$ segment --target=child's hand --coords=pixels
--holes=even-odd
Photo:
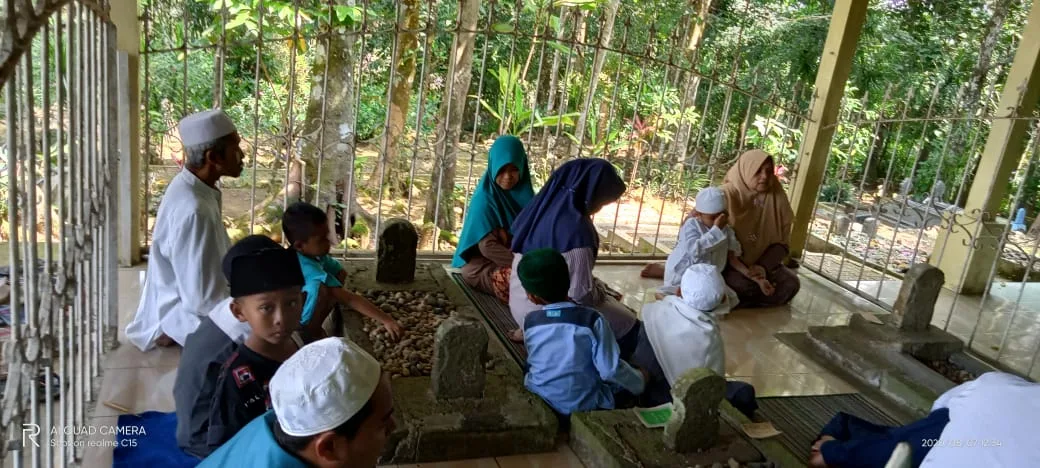
[[[756,280],[763,294],[767,296],[772,296],[775,292],[775,287],[766,279],[762,278]]]
[[[636,366],[636,370],[639,372],[643,379],[644,383],[649,383],[650,379],[650,377],[648,371],[642,368]]]
[[[391,318],[383,322],[383,326],[387,331],[392,341],[398,341],[402,336],[404,331],[402,327],[394,320]]]
[[[756,280],[761,279],[766,279],[767,275],[765,269],[760,265],[754,265],[749,268],[749,277]]]
[[[728,224],[728,215],[724,212],[715,217],[714,226],[721,230],[725,228]]]

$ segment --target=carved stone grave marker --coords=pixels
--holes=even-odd
[[[396,218],[387,221],[379,235],[377,254],[376,281],[383,283],[408,283],[414,280],[415,274],[418,240],[418,232],[412,223],[407,220]]]
[[[894,305],[892,314],[897,327],[905,331],[925,331],[930,326],[937,298],[944,284],[944,273],[934,266],[922,263],[913,265],[906,274]]]
[[[725,395],[725,379],[707,368],[695,368],[684,373],[672,387],[671,391],[673,398],[673,414],[664,430],[664,442],[667,447],[681,453],[687,453],[710,448],[719,440],[719,405]]]
[[[433,392],[437,399],[468,398],[479,398],[483,396],[486,378],[485,365],[488,343],[488,336],[484,325],[475,318],[461,316],[453,316],[441,323],[436,332],[433,367],[431,375]]]

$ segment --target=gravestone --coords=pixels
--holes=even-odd
[[[933,187],[930,197],[933,202],[942,202],[946,191],[946,187],[944,182],[942,180],[938,180]]]
[[[944,284],[944,272],[930,264],[914,264],[906,273],[894,306],[892,315],[898,328],[905,331],[924,331],[929,328],[938,296]]]
[[[431,375],[433,395],[438,399],[469,398],[482,398],[486,381],[485,365],[488,343],[487,331],[482,323],[474,318],[462,316],[453,316],[441,323],[436,332],[433,367]]]
[[[900,195],[904,198],[908,198],[911,191],[913,187],[912,180],[909,178],[905,178],[900,184]]]
[[[672,387],[671,392],[673,399],[673,413],[664,430],[664,442],[667,447],[680,453],[688,453],[713,447],[719,439],[719,406],[725,395],[726,380],[708,368],[696,368],[688,371],[679,378]]]
[[[836,234],[840,236],[847,236],[851,228],[852,220],[849,216],[843,215],[837,215],[833,220],[831,224],[831,233]]]
[[[418,232],[412,223],[405,219],[396,218],[387,221],[379,235],[377,254],[376,281],[383,283],[408,283],[414,280],[415,274],[418,240]]]
[[[878,221],[876,217],[868,217],[863,220],[862,225],[862,232],[869,237],[875,237],[877,233]]]

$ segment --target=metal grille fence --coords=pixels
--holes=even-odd
[[[997,252],[982,267],[984,277],[978,290],[957,294],[944,289],[932,323],[963,339],[975,353],[1022,375],[1040,377],[1036,362],[1040,346],[1040,290],[1035,282],[1040,278],[1039,236],[1026,233],[1024,227],[1012,231],[1014,213],[1037,195],[1028,190],[1026,178],[1037,170],[1038,120],[1034,115],[1017,115],[1014,110],[993,109],[997,97],[992,86],[981,94],[981,103],[969,102],[961,113],[940,115],[936,110],[937,98],[947,85],[939,81],[928,95],[915,97],[920,90],[890,90],[881,98],[846,99],[827,164],[827,179],[816,196],[815,214],[802,258],[804,266],[888,309],[894,304],[905,272],[916,263],[939,265],[947,275],[947,285],[969,284],[969,254],[988,249]],[[1030,139],[1004,195],[994,211],[963,209],[992,124],[1004,120],[1025,120],[1031,125]],[[959,99],[967,92],[967,84],[956,93]]]
[[[495,135],[515,134],[525,142],[537,188],[562,161],[576,157],[603,157],[615,163],[630,186],[622,203],[603,209],[597,217],[605,256],[667,254],[696,190],[720,179],[732,160],[745,148],[764,146],[788,165],[794,160],[809,102],[808,89],[791,76],[762,83],[741,55],[746,33],[742,25],[715,48],[700,47],[710,14],[692,8],[676,24],[638,15],[621,1],[604,1],[597,9],[583,7],[586,2],[427,2],[404,0],[398,2],[214,0],[203,3],[150,0],[142,9],[144,93],[149,111],[144,117],[148,219],[153,220],[161,190],[180,166],[181,150],[175,126],[179,117],[207,107],[222,106],[238,123],[249,159],[246,175],[224,185],[225,215],[233,238],[253,232],[280,236],[279,217],[286,203],[301,199],[327,209],[339,221],[336,229],[344,250],[372,250],[374,235],[388,217],[407,217],[422,228],[422,250],[451,254],[472,190],[485,169],[487,150]],[[343,221],[353,217],[358,223],[350,230]],[[747,14],[753,2],[740,2]]]
[[[4,213],[1,237],[9,263],[3,275],[11,293],[6,304],[3,353],[5,376],[2,403],[2,421],[5,444],[0,445],[0,455],[16,465],[66,465],[82,454],[82,434],[62,429],[85,426],[88,404],[96,393],[102,353],[114,342],[116,322],[115,191],[111,188],[116,164],[115,77],[115,30],[108,18],[109,2],[50,0],[39,2],[6,2],[2,8],[5,22],[0,59],[4,135],[0,162],[4,169],[0,191]]]

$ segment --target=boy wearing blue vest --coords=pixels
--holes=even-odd
[[[647,377],[645,372],[635,369],[621,359],[616,339],[608,323],[596,310],[575,304],[567,296],[570,286],[570,277],[567,263],[559,252],[549,248],[533,250],[525,254],[517,266],[519,279],[530,300],[543,308],[528,314],[524,320],[524,340],[528,354],[525,387],[543,399],[561,415],[569,415],[574,412],[616,408],[618,395],[627,398],[643,393]]]

